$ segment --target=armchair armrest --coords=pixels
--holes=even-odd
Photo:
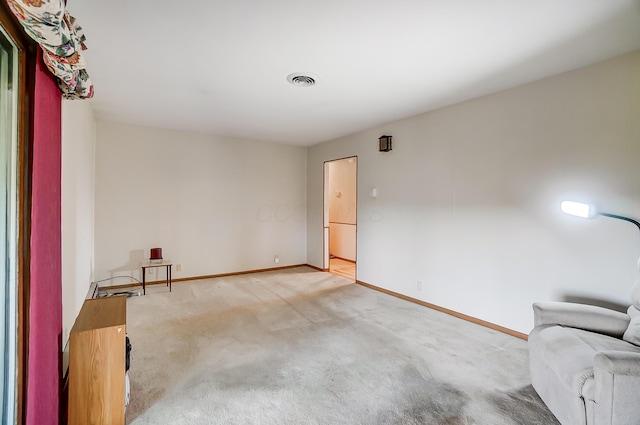
[[[640,352],[614,351],[605,351],[596,353],[594,360],[595,371],[600,370],[616,375],[622,375],[633,376],[640,378]],[[639,379],[638,384],[640,387],[640,381]]]
[[[630,323],[630,318],[627,314],[604,308],[595,306],[574,303],[562,302],[541,302],[533,304],[535,326],[554,324],[587,330],[621,338]]]
[[[640,353],[621,351],[606,351],[596,353],[594,360],[595,399],[595,415],[597,424],[612,425],[628,425],[637,424],[640,417],[640,405],[637,398],[640,391]]]

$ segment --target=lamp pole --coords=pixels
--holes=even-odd
[[[630,222],[636,225],[640,231],[640,222],[630,218],[609,213],[599,212],[598,215],[622,220]]]

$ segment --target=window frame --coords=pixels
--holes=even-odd
[[[33,98],[35,86],[35,67],[37,55],[37,45],[27,36],[19,23],[10,10],[6,2],[0,0],[0,23],[5,31],[12,39],[18,50],[18,98],[17,167],[17,191],[18,199],[17,212],[18,236],[17,247],[18,259],[17,274],[17,339],[16,424],[26,424],[27,382],[27,371],[29,348],[28,344],[29,338],[30,271],[31,197],[33,130]]]

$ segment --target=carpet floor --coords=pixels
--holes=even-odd
[[[127,410],[127,423],[131,425],[244,424],[352,424],[367,425],[390,424],[431,424],[454,425],[477,424],[558,424],[530,385],[526,341],[360,286],[338,276],[302,267],[291,269],[213,279],[176,283],[171,294],[164,285],[149,286],[146,296],[128,298],[127,306],[127,331],[132,343],[130,378],[131,400]]]

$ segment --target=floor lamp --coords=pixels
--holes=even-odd
[[[569,201],[563,201],[561,204],[561,210],[565,213],[571,215],[590,219],[599,216],[614,218],[630,222],[636,225],[640,231],[640,222],[630,218],[618,215],[598,211],[593,205],[579,202]]]
[[[561,204],[561,211],[569,215],[590,219],[598,216],[602,216],[612,218],[623,220],[632,223],[637,226],[640,231],[640,222],[637,221],[628,217],[598,211],[594,206],[586,203],[571,201],[563,201]],[[640,272],[640,257],[638,263],[638,268]]]

